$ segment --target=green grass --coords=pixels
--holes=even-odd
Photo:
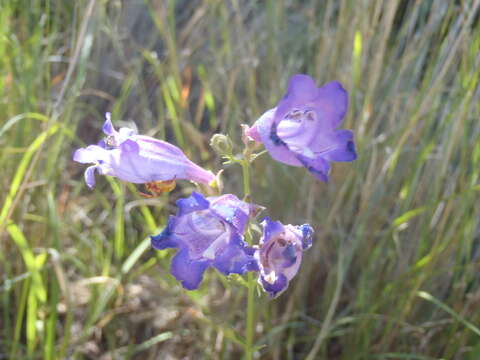
[[[147,236],[160,230],[174,207],[174,200],[192,191],[192,185],[183,182],[172,195],[143,200],[134,186],[97,176],[97,188],[91,192],[83,182],[83,167],[70,159],[74,149],[99,140],[104,113],[110,110],[117,125],[137,125],[141,132],[181,145],[192,159],[211,169],[220,170],[220,161],[208,147],[209,138],[216,132],[227,133],[240,144],[240,123],[251,123],[280,99],[292,73],[310,73],[319,83],[340,80],[350,93],[350,106],[344,126],[355,131],[359,157],[354,163],[335,164],[329,185],[317,182],[302,170],[275,163],[265,154],[254,163],[252,185],[253,201],[268,206],[267,215],[291,224],[310,222],[318,234],[289,290],[276,301],[257,297],[259,320],[256,337],[261,359],[480,359],[479,335],[480,147],[480,0],[324,1],[250,0],[46,1],[8,0],[0,2],[0,216],[0,359],[168,358],[240,359],[245,313],[245,290],[240,280],[223,279],[211,270],[199,291],[185,292],[169,273],[170,254],[150,250]],[[232,166],[225,170],[226,191],[242,194],[241,168]]]

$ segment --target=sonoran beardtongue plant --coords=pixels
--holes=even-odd
[[[214,174],[191,162],[180,149],[170,143],[147,136],[137,134],[130,128],[120,128],[117,132],[112,124],[109,113],[107,113],[105,122],[103,126],[103,132],[107,135],[106,139],[101,141],[96,145],[91,145],[85,148],[80,148],[74,153],[73,160],[82,163],[94,164],[85,170],[85,181],[91,189],[95,184],[95,172],[116,177],[121,180],[137,184],[185,179],[194,181],[198,183],[208,184],[215,179]]]
[[[310,225],[306,224],[300,226],[284,225],[279,221],[272,221],[267,217],[262,221],[263,233],[258,250],[256,251],[255,256],[259,264],[260,272],[259,282],[265,291],[269,293],[271,297],[276,297],[286,290],[290,281],[297,273],[301,264],[303,251],[309,248],[312,244],[313,229]]]
[[[185,289],[192,290],[199,288],[208,267],[214,268],[224,275],[248,273],[243,284],[247,287],[246,299],[245,338],[244,347],[247,360],[252,360],[255,349],[255,297],[257,282],[273,299],[285,291],[300,268],[304,251],[312,245],[313,229],[310,225],[287,225],[266,218],[262,221],[263,231],[257,246],[250,235],[255,233],[250,226],[261,207],[238,199],[233,193],[207,197],[194,191],[191,196],[177,200],[177,215],[169,217],[166,227],[160,234],[151,237],[152,247],[158,250],[171,248],[178,249],[171,263],[171,273]],[[352,131],[339,129],[347,110],[349,96],[339,82],[330,82],[319,88],[309,75],[297,74],[290,79],[287,93],[275,108],[268,110],[251,127],[243,126],[242,138],[245,148],[239,155],[228,135],[216,134],[211,139],[212,148],[226,160],[224,164],[238,164],[242,167],[244,200],[251,200],[251,163],[263,152],[257,152],[260,143],[264,143],[265,148],[275,160],[293,166],[303,166],[319,180],[328,181],[331,162],[343,162],[355,160],[357,156]],[[210,185],[220,194],[223,188],[220,170],[216,176],[189,160],[179,148],[164,141],[137,134],[129,128],[115,130],[108,114],[103,129],[106,139],[98,144],[79,149],[73,154],[76,162],[94,164],[85,170],[85,180],[89,187],[95,186],[95,172],[105,175],[110,175],[131,183],[142,183],[153,194],[172,190],[176,180],[183,179]],[[244,239],[248,234],[248,244]]]
[[[178,252],[172,260],[171,273],[188,290],[197,289],[203,278],[203,274],[208,267],[214,267],[224,275],[235,274],[242,274],[248,271],[258,271],[258,265],[254,257],[254,249],[248,246],[243,237],[249,219],[255,215],[259,207],[242,201],[232,194],[206,198],[201,194],[195,192],[189,197],[177,201],[178,211],[176,216],[171,216],[165,229],[158,235],[152,237],[152,246],[156,249],[161,250],[169,248],[177,248]]]
[[[293,166],[303,166],[318,179],[327,182],[329,178],[330,168],[330,162],[346,162],[355,160],[357,156],[352,132],[348,130],[337,129],[341,124],[346,113],[348,105],[348,94],[341,84],[335,81],[326,84],[319,89],[310,75],[296,74],[290,79],[287,93],[277,105],[276,107],[267,111],[256,121],[252,127],[246,130],[246,135],[258,142],[263,143],[266,149],[275,160]]]

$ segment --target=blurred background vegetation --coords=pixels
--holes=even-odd
[[[359,159],[353,163],[335,164],[329,185],[316,181],[303,170],[276,163],[265,155],[254,164],[253,201],[268,206],[266,214],[287,223],[311,223],[316,229],[315,245],[305,255],[301,271],[286,293],[276,300],[258,298],[257,356],[262,359],[480,359],[480,248],[480,120],[480,0],[225,0],[4,0],[0,2],[0,274],[0,359],[237,359],[242,357],[241,335],[244,326],[245,290],[237,280],[223,279],[211,270],[199,291],[187,292],[169,274],[170,254],[150,250],[148,235],[160,231],[168,214],[175,213],[174,200],[191,192],[194,186],[184,182],[169,196],[144,200],[136,187],[100,176],[92,192],[83,183],[84,166],[71,162],[73,149],[100,140],[104,113],[111,110],[115,125],[137,126],[140,132],[181,145],[192,159],[215,171],[222,164],[208,147],[208,139],[216,132],[228,133],[239,144],[241,123],[251,123],[283,96],[289,76],[300,72],[312,75],[320,84],[333,80],[341,81],[350,93],[349,111],[343,127],[355,130]],[[225,169],[226,191],[241,194],[241,169],[233,167]]]

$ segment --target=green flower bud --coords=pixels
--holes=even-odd
[[[214,134],[210,140],[210,146],[214,149],[216,153],[222,156],[232,156],[233,144],[228,135],[220,134]]]

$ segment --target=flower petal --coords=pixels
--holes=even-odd
[[[294,244],[288,244],[284,249],[282,253],[284,259],[284,263],[282,265],[285,267],[289,267],[295,264],[298,258],[297,254],[297,250]]]
[[[125,139],[119,146],[119,147],[123,153],[124,152],[132,154],[138,154],[140,150],[140,146],[139,145],[135,140],[131,139]],[[140,165],[142,164],[137,164]]]
[[[353,161],[356,157],[356,153],[352,131],[348,130],[328,130],[317,135],[310,144],[308,148],[313,155],[309,156],[310,157],[320,156],[329,161]],[[307,155],[304,151],[303,155]]]
[[[284,231],[285,229],[284,225],[279,221],[272,221],[269,217],[265,217],[262,221],[262,223],[261,223],[264,228],[264,235],[261,240],[261,245],[267,244],[270,240]]]
[[[85,148],[81,148],[76,150],[73,156],[73,160],[80,163],[95,163],[99,161],[105,161],[108,157],[108,151],[101,147],[96,145],[90,145]]]
[[[136,138],[137,142],[141,144],[142,150],[148,153],[153,157],[163,157],[167,155],[172,158],[179,160],[182,159],[187,159],[184,153],[176,146],[165,141],[142,135],[137,135]]]
[[[186,171],[186,178],[198,183],[209,184],[213,181],[215,180],[215,175],[210,171],[208,171],[202,168],[194,163],[190,161],[189,162],[189,166],[187,166]]]
[[[276,108],[267,111],[256,121],[255,125],[261,137],[261,139],[265,147],[274,160],[294,166],[303,166],[296,157],[294,153],[290,150],[285,142],[281,140],[277,133],[277,129],[274,123]]]
[[[328,182],[329,178],[330,169],[330,165],[328,161],[323,158],[324,157],[319,156],[316,158],[310,158],[303,155],[297,155],[297,157],[302,163],[308,171],[314,175],[318,179],[325,182]]]
[[[198,288],[200,283],[203,279],[203,275],[208,266],[208,261],[202,260],[193,260],[189,258],[187,249],[181,249],[175,256],[172,260],[171,268],[171,272],[174,277],[179,281],[180,281],[183,287],[189,290],[193,290]]]
[[[152,247],[158,250],[161,250],[169,248],[175,248],[179,246],[180,242],[173,233],[174,228],[176,223],[176,217],[170,216],[166,227],[160,234],[155,236],[151,236],[151,241]]]
[[[242,238],[238,234],[234,234],[230,240],[229,244],[224,248],[221,254],[217,255],[212,265],[223,274],[228,275],[233,273],[238,274],[242,274],[248,271],[257,271],[259,270],[257,262],[253,255],[255,250],[252,248],[246,246]]]
[[[84,175],[85,181],[88,187],[92,189],[95,185],[95,171],[98,170],[98,166],[96,165],[92,166],[91,166],[86,169]]]
[[[108,111],[105,115],[106,119],[106,121],[104,122],[102,130],[107,135],[113,136],[118,133],[117,132],[114,128],[112,123],[111,120],[111,115]]]
[[[295,74],[290,79],[288,89],[286,94],[283,99],[279,103],[275,115],[276,122],[280,121],[292,108],[301,106],[314,100],[318,95],[318,89],[312,77],[304,74]]]
[[[231,194],[226,194],[219,197],[213,198],[209,198],[211,201],[211,210],[225,221],[235,227],[236,230],[243,234],[250,215],[253,215],[254,208],[249,204],[245,202],[238,199],[235,195]]]
[[[177,200],[176,204],[178,208],[177,216],[183,216],[188,214],[192,212],[201,210],[208,209],[210,205],[209,201],[201,194],[194,191],[188,198],[184,198]]]
[[[265,280],[266,279],[262,276],[260,279],[261,284],[264,290],[269,293],[269,295],[273,298],[277,297],[284,291],[285,291],[288,286],[289,281],[288,280],[285,275],[281,274],[279,274],[276,278],[275,282],[273,284]]]
[[[302,233],[302,246],[304,250],[310,248],[312,244],[312,240],[314,232],[313,228],[308,224],[304,224],[300,226],[299,227],[299,228]]]
[[[327,151],[323,156],[326,159],[330,161],[343,162],[347,162],[355,160],[357,157],[357,155],[353,138],[353,132],[349,130],[336,130],[334,134],[335,136],[335,144],[332,150]]]
[[[145,136],[135,136],[135,141],[140,147],[139,159],[143,164],[143,172],[149,174],[153,181],[162,181],[178,179],[188,179],[199,183],[208,184],[215,179],[214,173],[206,170],[189,160],[181,150],[177,147],[164,141],[159,140]]]
[[[348,93],[339,82],[333,81],[326,84],[318,89],[318,94],[315,100],[316,107],[319,109],[323,119],[328,121],[333,129],[338,127],[342,122],[348,107]]]

